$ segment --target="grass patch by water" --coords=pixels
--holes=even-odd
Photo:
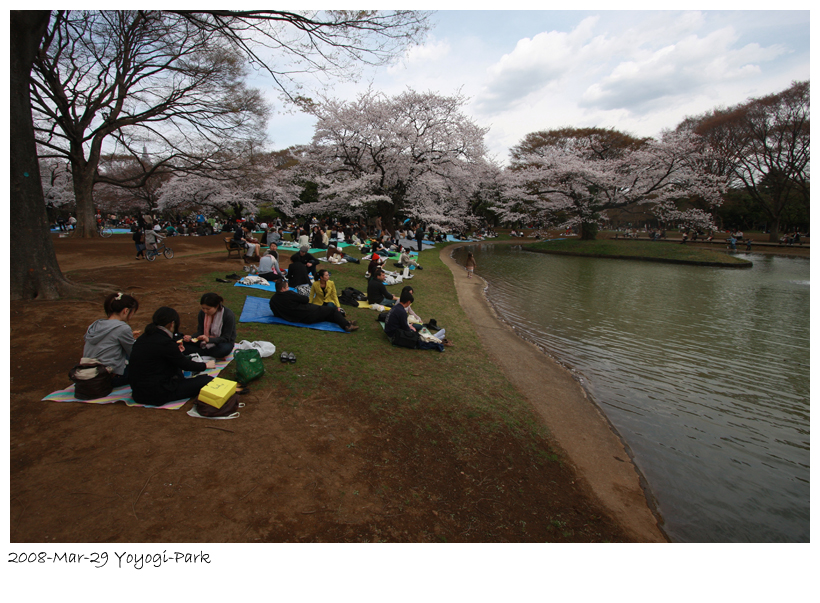
[[[367,401],[372,412],[389,422],[412,423],[421,434],[430,433],[464,447],[485,446],[491,434],[510,435],[521,439],[539,459],[556,460],[544,450],[547,431],[528,404],[489,357],[458,301],[451,272],[439,257],[440,244],[434,249],[421,252],[422,271],[413,271],[414,310],[426,321],[434,317],[456,344],[442,353],[432,350],[411,350],[391,346],[376,318],[376,311],[345,306],[348,320],[358,320],[359,330],[350,334],[254,323],[237,323],[237,339],[272,341],[276,347],[275,356],[264,359],[266,374],[253,388],[273,388],[276,396],[294,403],[316,396],[326,396],[341,404],[351,399]],[[247,295],[270,298],[271,294],[264,291],[213,282],[225,274],[216,272],[201,277],[205,288],[218,291],[239,318]],[[365,262],[335,266],[326,264],[338,292],[349,286],[366,291]],[[293,352],[297,357],[296,365],[282,365],[278,355],[283,351]],[[356,258],[362,255],[351,246],[345,250]],[[396,296],[401,290],[401,285],[388,287]],[[397,271],[391,259],[385,267]],[[225,376],[232,379],[230,366]]]
[[[738,267],[752,267],[752,262],[721,251],[692,247],[685,244],[663,242],[601,239],[588,241],[580,240],[559,240],[543,241],[525,245],[523,249],[535,252],[587,256],[602,258],[643,260],[715,266]]]

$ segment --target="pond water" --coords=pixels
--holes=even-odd
[[[636,465],[645,476],[671,540],[688,542],[809,542],[809,326],[809,260],[749,254],[753,269],[728,269],[537,254],[504,245],[476,245],[469,248],[475,255],[479,274],[489,282],[488,296],[500,315],[566,365],[580,372],[587,390],[631,449]],[[468,248],[461,248],[452,255],[463,265]]]

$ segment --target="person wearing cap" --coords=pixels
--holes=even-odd
[[[371,256],[371,260],[368,266],[367,273],[372,278],[375,274],[376,269],[381,267],[387,261],[376,253]]]
[[[316,267],[319,262],[316,258],[309,253],[309,249],[307,245],[302,245],[298,253],[291,256],[291,263],[297,263],[304,264],[308,272],[314,277],[314,281],[317,277],[316,272]]]

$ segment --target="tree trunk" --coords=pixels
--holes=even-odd
[[[591,222],[582,222],[581,227],[580,240],[595,240],[597,236],[598,230],[597,223]]]
[[[779,243],[780,236],[779,238],[780,231],[780,222],[779,215],[772,220],[772,225],[770,229],[769,238],[769,242]]]
[[[97,231],[93,197],[94,173],[96,168],[87,163],[82,155],[82,150],[79,150],[79,157],[76,157],[77,153],[72,150],[72,175],[74,192],[76,204],[77,232],[83,238],[92,238],[97,236]]]
[[[382,220],[382,228],[387,231],[393,236],[395,232],[395,221],[396,207],[394,203],[384,202],[378,202],[377,207],[378,213]]]
[[[13,50],[10,57],[10,143],[12,151],[10,168],[10,228],[11,234],[10,299],[56,299],[75,287],[63,277],[58,265],[49,229],[38,161],[32,117],[29,88],[32,65],[49,21],[50,11],[10,11],[10,45]]]

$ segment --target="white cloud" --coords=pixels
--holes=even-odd
[[[430,62],[441,61],[445,59],[450,53],[451,49],[449,44],[445,41],[437,41],[431,35],[425,44],[421,45],[413,45],[407,49],[400,63],[393,65],[388,68],[388,73],[393,74],[412,66],[422,64],[429,65]]]
[[[698,95],[702,89],[715,83],[742,79],[759,74],[761,70],[759,63],[771,60],[786,51],[780,44],[765,49],[756,44],[750,44],[738,50],[731,49],[739,37],[732,27],[725,27],[701,37],[691,34],[673,44],[665,46],[642,58],[624,60],[614,67],[609,74],[599,81],[589,85],[579,101],[579,106],[606,109],[622,108],[638,113],[652,109],[660,102],[668,102],[670,97]]]

